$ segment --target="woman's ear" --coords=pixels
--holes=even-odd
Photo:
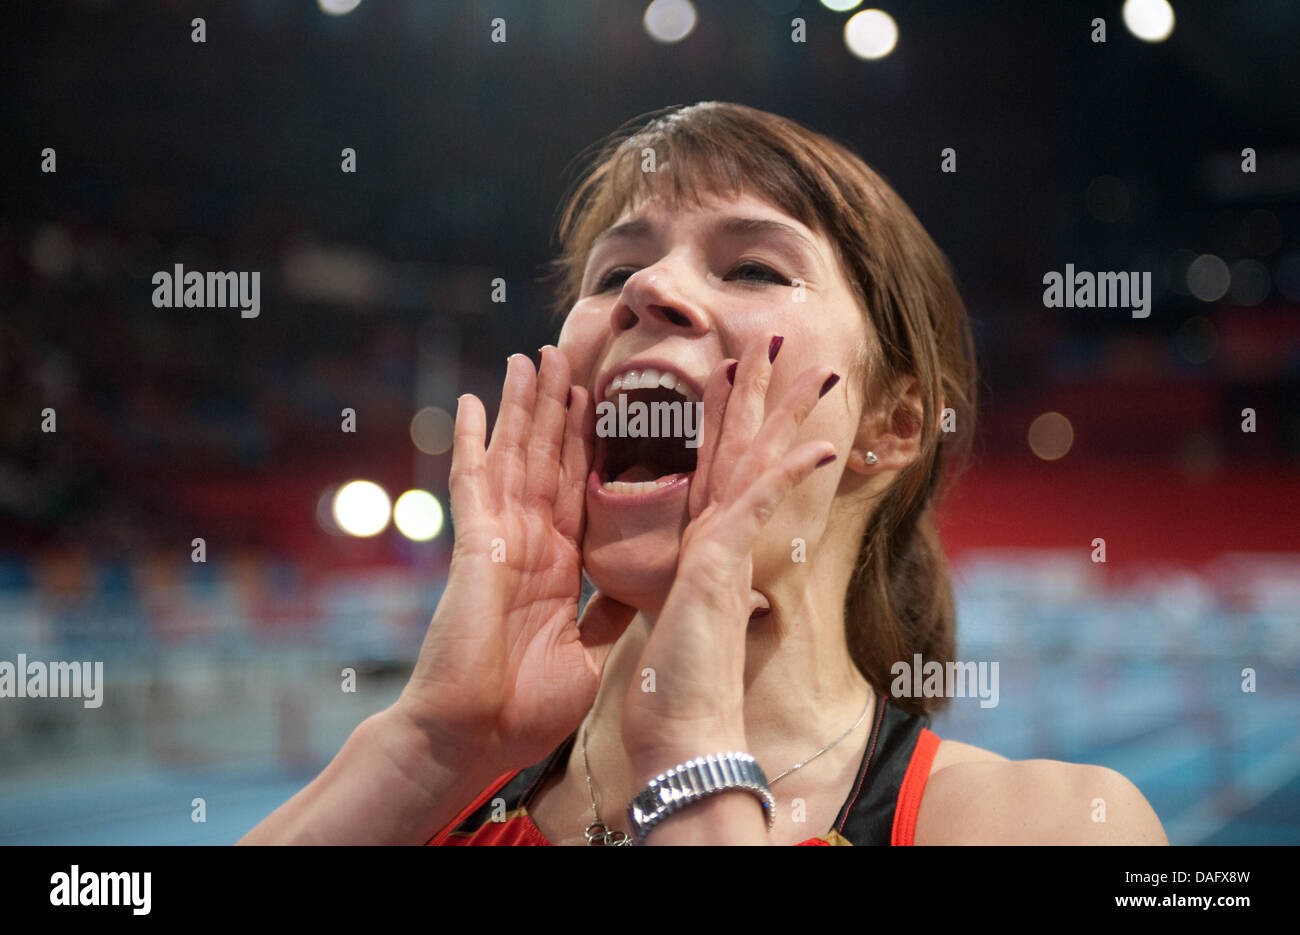
[[[923,431],[923,405],[918,381],[913,377],[908,377],[903,385],[902,391],[877,407],[864,410],[847,462],[847,468],[863,475],[901,471],[913,462],[919,455]]]

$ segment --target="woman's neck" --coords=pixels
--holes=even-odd
[[[845,640],[842,611],[832,617],[830,607],[817,608],[812,601],[793,602],[774,598],[770,614],[750,621],[746,647],[744,719],[748,749],[769,772],[769,779],[812,756],[855,724],[874,693],[852,661]],[[640,788],[644,777],[635,776],[621,737],[622,714],[627,692],[651,687],[637,667],[654,622],[639,612],[609,655],[598,695],[573,747],[565,777],[567,812],[585,802],[586,823],[592,820],[582,740],[585,731],[589,766],[600,806],[600,817],[610,828],[626,828],[625,805]],[[870,716],[847,737],[813,763],[783,779],[777,799],[816,794],[822,808],[839,809],[842,780],[856,771],[870,727]],[[805,836],[809,837],[825,830],[817,827]]]

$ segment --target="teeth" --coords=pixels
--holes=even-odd
[[[671,480],[664,481],[629,482],[615,481],[606,481],[601,484],[602,488],[612,493],[619,494],[641,494],[650,492],[671,482]]]
[[[637,389],[668,388],[674,390],[690,402],[699,402],[698,398],[686,382],[667,372],[661,372],[652,368],[648,368],[639,371],[631,370],[616,376],[611,380],[605,392],[605,399],[613,400],[622,392]]]

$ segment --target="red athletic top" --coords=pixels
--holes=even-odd
[[[830,830],[801,842],[799,846],[862,845],[912,845],[920,803],[940,738],[928,729],[928,716],[906,714],[882,695],[877,703],[874,724],[854,787]],[[527,806],[547,778],[564,765],[576,738],[576,731],[546,759],[534,766],[505,773],[484,790],[426,844],[446,846],[551,845],[529,816]]]

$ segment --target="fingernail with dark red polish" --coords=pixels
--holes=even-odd
[[[836,460],[836,453],[830,453],[817,462],[818,463],[814,466],[818,468],[828,464]]]
[[[824,383],[819,392],[819,398],[823,397],[838,383],[840,376],[833,372]]]
[[[770,341],[768,354],[770,363],[774,361],[782,345],[784,339],[783,336],[774,336]]]
[[[751,615],[751,619],[764,617],[770,614],[770,607],[762,607],[754,610]]]
[[[729,384],[734,385],[734,382],[738,365],[738,362],[734,362],[727,368],[727,377]]]

